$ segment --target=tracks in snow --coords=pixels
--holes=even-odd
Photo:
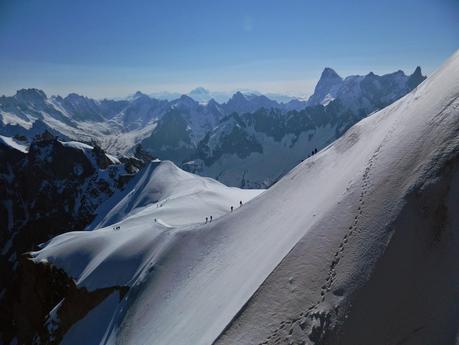
[[[370,191],[371,177],[371,173],[384,145],[395,130],[395,125],[388,132],[374,152],[368,161],[361,180],[359,200],[354,219],[349,226],[338,247],[334,254],[333,259],[329,267],[327,276],[321,287],[319,299],[306,310],[300,313],[296,318],[282,321],[277,329],[276,329],[259,345],[288,344],[292,344],[304,345],[310,343],[316,343],[323,339],[327,329],[331,322],[331,314],[322,308],[319,308],[325,301],[327,295],[331,292],[336,296],[342,296],[345,292],[340,289],[334,289],[335,285],[338,267],[345,254],[346,247],[354,235],[362,230],[360,224],[365,208],[365,200]]]

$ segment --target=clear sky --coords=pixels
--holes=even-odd
[[[163,90],[185,92],[199,85],[218,91],[227,91],[239,88],[304,96],[310,93],[325,66],[331,66],[341,75],[391,72],[400,69],[410,73],[419,64],[427,74],[431,72],[459,47],[459,0],[383,0],[376,1],[324,0],[194,0],[103,1],[91,0],[0,0],[0,94],[13,94],[18,88],[35,87],[43,89],[49,94],[65,94],[72,91],[95,97],[122,97],[139,90],[150,92]]]

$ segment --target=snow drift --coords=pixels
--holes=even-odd
[[[59,236],[34,255],[36,261],[47,261],[63,269],[79,283],[91,289],[120,285],[130,286],[121,302],[113,298],[108,299],[75,324],[62,343],[109,344],[272,344],[276,343],[321,344],[409,344],[454,343],[457,336],[459,313],[458,238],[459,172],[459,53],[455,53],[441,68],[407,96],[352,127],[342,138],[299,165],[267,191],[241,207],[209,224],[187,224],[168,227],[142,218],[144,203],[126,199],[106,219],[119,219],[120,231],[113,231],[112,226],[91,232],[70,233]],[[157,198],[155,191],[147,188],[133,193],[146,193],[151,200]],[[75,337],[76,328],[86,339]],[[99,312],[101,322],[87,322],[96,319]]]

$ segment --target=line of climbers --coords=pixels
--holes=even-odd
[[[317,148],[316,148],[312,150],[310,155],[309,153],[308,155],[307,159],[308,158],[318,153],[318,152]],[[303,159],[300,161],[302,162],[305,160]]]
[[[211,215],[210,217],[206,217],[205,220],[205,224],[212,222],[213,218]],[[240,208],[243,204],[242,199],[239,203],[240,207],[239,205]],[[232,205],[230,208],[231,213],[232,211],[233,213],[234,208]],[[157,222],[157,218],[154,218],[154,222]],[[119,227],[115,228],[117,229],[114,228],[114,230],[119,230]]]
[[[206,217],[205,220],[205,224],[212,222],[213,219],[211,215],[210,217]],[[233,206],[230,206],[230,211],[233,212],[234,208]],[[239,205],[240,208],[243,204],[243,203],[241,200],[239,203],[240,207]]]

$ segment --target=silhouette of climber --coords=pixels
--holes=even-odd
[[[243,201],[240,201],[240,205],[241,207],[243,203],[241,202]]]
[[[233,212],[233,206],[231,206],[230,210],[231,208],[231,212]]]
[[[208,217],[205,218],[205,222],[207,225],[208,221]]]
[[[316,154],[318,152],[317,148],[315,148],[314,153]]]
[[[211,215],[210,217],[210,222],[212,222],[212,218],[213,219]]]

